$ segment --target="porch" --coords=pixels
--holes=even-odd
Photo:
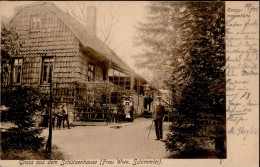
[[[54,112],[57,111],[58,106],[65,103],[69,113],[70,122],[76,125],[80,125],[89,124],[86,122],[93,122],[90,124],[95,124],[95,122],[102,122],[106,123],[115,122],[121,122],[125,121],[124,116],[122,110],[121,97],[124,95],[128,97],[131,96],[133,97],[134,107],[134,118],[142,114],[143,110],[143,106],[144,96],[136,93],[131,93],[131,90],[123,88],[108,81],[94,81],[96,82],[77,83],[79,82],[65,83],[53,83],[52,89],[53,109]],[[50,92],[50,87],[42,87],[42,92],[48,96]]]

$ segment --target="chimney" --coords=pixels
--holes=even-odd
[[[96,16],[97,10],[95,6],[88,6],[87,9],[86,27],[88,31],[90,34],[91,35],[96,36]]]
[[[13,16],[15,16],[21,8],[19,6],[17,7],[18,6],[14,7],[14,12]]]

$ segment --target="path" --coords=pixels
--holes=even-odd
[[[53,130],[53,144],[57,145],[60,149],[62,151],[68,155],[72,159],[99,159],[104,158],[113,159],[122,158],[129,159],[142,158],[140,159],[167,158],[168,154],[165,149],[165,144],[161,141],[155,140],[155,136],[154,127],[153,127],[151,132],[149,138],[147,138],[150,128],[153,119],[138,118],[132,123],[110,124],[107,126],[82,126],[72,127],[71,129],[57,130]],[[165,139],[168,128],[169,123],[165,122],[164,125],[164,137]],[[122,125],[122,127],[117,129],[110,127],[117,125]],[[43,134],[47,136],[49,130],[45,129]]]

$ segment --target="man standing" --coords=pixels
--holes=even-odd
[[[61,127],[61,123],[63,118],[63,114],[61,109],[63,108],[60,106],[58,107],[57,118],[57,129],[61,130],[60,129]]]
[[[49,118],[49,114],[48,105],[46,104],[45,103],[44,108],[41,113],[43,116],[43,122],[42,123],[43,127],[48,127]]]
[[[131,123],[134,119],[134,104],[132,96],[129,96],[130,106],[130,113]]]
[[[154,115],[154,119],[156,134],[157,138],[156,140],[164,139],[163,138],[163,132],[162,127],[163,121],[165,110],[165,108],[163,104],[162,105],[162,100],[161,96],[158,96],[157,98],[158,102]]]
[[[54,109],[52,116],[52,123],[53,129],[54,131],[56,116],[57,118],[57,113]]]
[[[69,129],[70,129],[69,124],[68,112],[64,104],[62,109],[63,117],[63,129],[64,127],[64,121],[66,120],[68,128]]]

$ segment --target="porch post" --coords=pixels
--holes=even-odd
[[[131,75],[131,81],[130,85],[131,95],[133,94],[134,84],[134,77],[135,76]]]

